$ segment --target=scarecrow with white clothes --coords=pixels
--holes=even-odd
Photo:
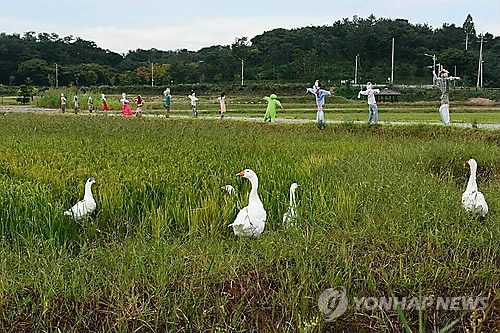
[[[450,77],[448,71],[441,65],[439,78],[434,71],[433,73],[435,81],[435,85],[440,88],[441,94],[441,105],[439,111],[443,122],[446,126],[450,123],[449,102],[450,82],[456,80],[460,80],[460,77]]]
[[[321,125],[324,121],[324,115],[323,106],[325,103],[325,96],[331,96],[331,92],[321,89],[319,80],[316,80],[314,85],[313,88],[307,88],[306,90],[311,93],[315,95],[316,99],[317,109],[317,114],[316,121]]]
[[[378,107],[376,101],[375,95],[380,93],[380,89],[373,89],[373,86],[371,82],[368,82],[366,86],[366,90],[361,90],[358,94],[358,99],[361,98],[361,95],[368,96],[369,116],[368,120],[368,124],[372,124],[372,122],[376,124],[378,123]]]

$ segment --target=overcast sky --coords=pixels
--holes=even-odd
[[[477,32],[489,32],[497,36],[500,35],[500,0],[428,0],[406,1],[398,0],[356,1],[348,0],[326,1],[290,1],[256,0],[243,2],[235,0],[202,1],[198,0],[182,1],[171,1],[145,0],[141,1],[123,0],[95,0],[77,1],[73,0],[55,1],[25,0],[21,1],[7,0],[2,5],[0,16],[0,31],[9,33],[30,31],[41,32],[54,32],[62,36],[71,35],[94,41],[101,47],[122,53],[139,48],[147,49],[154,48],[165,50],[184,48],[196,50],[207,46],[232,43],[236,37],[248,36],[252,37],[265,31],[280,27],[289,28],[306,26],[331,24],[337,20],[355,15],[366,17],[373,13],[377,17],[404,18],[413,23],[427,23],[435,28],[445,23],[454,23],[461,27],[468,13],[473,16]]]

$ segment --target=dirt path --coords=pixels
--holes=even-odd
[[[59,113],[61,109],[53,109],[25,106],[27,107],[0,107],[0,113],[5,112],[5,113],[14,112],[55,113]],[[449,126],[471,128],[475,127],[477,128],[500,129],[500,124],[477,124],[473,125],[469,123],[451,123]],[[380,121],[379,124],[386,125],[413,125],[424,124],[429,125],[446,126],[441,123],[433,122],[390,122]],[[315,120],[301,119],[292,119],[276,118],[276,123],[297,123],[301,124],[308,123],[315,123]],[[262,122],[264,118],[226,116],[224,120],[232,120],[256,122]],[[78,115],[87,116],[91,116],[102,115],[102,110],[92,114],[90,114],[86,111],[81,111]],[[203,119],[216,120],[221,118],[217,116],[200,116],[199,119]],[[143,117],[156,118],[165,117],[162,115],[143,114]],[[336,124],[346,122],[339,120],[327,120],[326,123]],[[186,116],[178,116],[172,115],[171,118],[178,119],[186,119],[192,117]],[[119,116],[122,114],[114,112],[116,113],[109,113],[109,116]],[[362,121],[352,121],[356,124],[362,124],[367,123]],[[71,109],[65,113],[73,113]]]

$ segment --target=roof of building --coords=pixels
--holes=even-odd
[[[388,88],[385,88],[379,91],[381,92],[376,95],[380,96],[399,96],[402,94],[398,92]]]

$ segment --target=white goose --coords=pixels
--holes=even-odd
[[[476,180],[477,167],[477,163],[475,159],[471,159],[465,162],[470,166],[471,172],[466,191],[462,194],[462,203],[466,211],[479,215],[483,217],[488,213],[488,206],[485,199],[483,194],[478,191]]]
[[[228,226],[233,228],[233,230],[236,236],[258,237],[264,231],[267,214],[258,195],[258,178],[255,172],[249,169],[245,169],[236,175],[238,176],[246,178],[252,183],[252,188],[250,193],[248,206],[241,209],[233,223]]]
[[[96,183],[94,178],[90,178],[86,181],[84,199],[75,204],[72,208],[64,212],[64,215],[68,216],[72,216],[76,220],[81,220],[85,218],[94,212],[96,208],[96,203],[93,197],[92,193],[91,186]]]
[[[291,224],[297,217],[295,192],[297,188],[301,186],[296,183],[293,183],[290,187],[290,201],[288,210],[284,213],[283,219],[283,223],[286,224]]]
[[[231,195],[235,194],[235,190],[233,186],[231,185],[226,185],[221,187],[221,190],[225,190],[230,195]]]

